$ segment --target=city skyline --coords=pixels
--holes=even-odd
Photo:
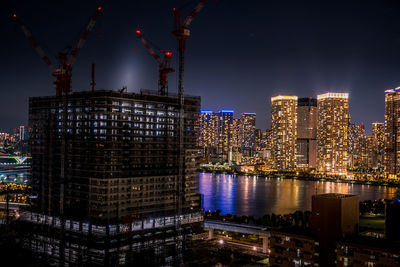
[[[0,13],[2,93],[0,110],[0,250],[4,265],[11,261],[14,266],[240,266],[246,265],[297,266],[400,266],[400,261],[400,184],[400,65],[399,1],[290,0],[278,1],[201,0],[141,1],[52,1],[4,0]]]
[[[258,2],[248,6],[239,1],[209,1],[200,18],[192,26],[192,35],[187,45],[190,61],[186,75],[186,93],[202,96],[202,109],[213,109],[224,106],[243,111],[252,111],[258,113],[257,128],[266,129],[270,124],[268,99],[275,94],[296,95],[300,97],[315,96],[326,91],[345,91],[350,93],[350,111],[354,122],[366,124],[368,133],[372,122],[384,120],[384,90],[398,86],[400,82],[398,77],[399,69],[396,63],[400,58],[397,28],[397,10],[399,3],[391,2],[382,3],[374,2],[360,4],[334,1],[322,4],[315,1],[289,1],[285,4],[276,2],[262,3]],[[100,17],[93,34],[88,40],[88,47],[83,49],[75,67],[72,87],[73,91],[90,90],[90,64],[95,60],[98,72],[96,80],[98,88],[117,89],[127,85],[130,92],[143,88],[156,89],[157,66],[133,32],[140,27],[148,38],[161,47],[171,48],[175,57],[176,43],[171,33],[172,27],[172,12],[165,12],[176,6],[181,6],[188,2],[174,1],[152,3],[133,3],[121,2],[120,6],[94,1],[71,4],[49,3],[30,3],[26,1],[6,1],[5,8],[1,10],[1,31],[5,39],[2,48],[4,83],[1,91],[8,100],[0,108],[1,132],[13,128],[15,122],[22,125],[26,122],[28,96],[42,96],[54,93],[54,89],[51,85],[53,79],[11,18],[12,13],[18,13],[47,52],[59,50],[78,36],[96,6],[103,3],[105,13]],[[176,92],[175,74],[170,76],[170,92]],[[69,23],[61,23],[72,17],[77,19]],[[60,21],[56,29],[50,21]],[[219,36],[223,28],[225,39]],[[176,57],[171,61],[176,69]],[[153,16],[143,16],[151,11]],[[23,72],[25,79],[19,79]],[[227,40],[231,45],[223,45]],[[114,19],[120,16],[125,19]]]

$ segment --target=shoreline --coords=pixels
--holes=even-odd
[[[203,173],[228,174],[232,175],[253,176],[268,178],[295,180],[314,181],[342,183],[355,184],[365,185],[380,186],[400,188],[400,182],[386,182],[374,181],[352,180],[336,178],[319,178],[311,176],[306,176],[302,175],[296,176],[290,176],[290,174],[278,175],[278,174],[250,173],[252,174],[247,173],[243,173],[228,171],[213,171],[205,169],[202,169],[198,172]]]

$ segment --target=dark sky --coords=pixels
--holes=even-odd
[[[216,111],[222,108],[233,108],[237,116],[242,112],[257,112],[257,127],[264,129],[269,125],[270,97],[277,94],[293,94],[302,97],[314,96],[329,91],[350,92],[350,111],[353,122],[366,124],[368,130],[371,122],[384,121],[384,89],[400,86],[400,1],[369,1],[235,0],[210,0],[190,26],[192,34],[187,43],[185,82],[185,93],[202,96],[202,108]],[[179,0],[97,1],[92,0],[36,1],[2,0],[0,4],[0,30],[1,34],[0,51],[0,88],[1,92],[0,119],[0,131],[6,131],[18,125],[26,123],[28,111],[28,96],[55,95],[52,77],[11,16],[15,12],[31,30],[47,54],[53,58],[56,52],[69,45],[75,45],[96,7],[102,5],[104,10],[74,65],[72,90],[89,90],[91,62],[96,62],[97,88],[118,89],[126,85],[129,91],[137,91],[141,88],[156,89],[158,77],[156,62],[147,52],[135,35],[135,31],[139,26],[149,40],[161,47],[176,52],[176,40],[171,33],[173,25],[172,8],[186,6],[184,10],[188,13],[198,1]],[[169,91],[176,91],[177,74],[171,74]],[[176,57],[172,63],[176,67]]]

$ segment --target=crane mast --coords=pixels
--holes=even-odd
[[[162,61],[161,58],[153,49],[149,43],[144,37],[142,34],[141,30],[136,30],[136,33],[138,37],[148,51],[153,57],[157,62],[159,67],[159,72],[158,91],[160,95],[168,95],[168,74],[173,72],[175,71],[174,69],[170,67],[170,62],[172,57],[172,53],[167,51],[163,51],[164,57]]]
[[[174,19],[174,29],[173,33],[176,37],[178,41],[178,56],[179,60],[178,77],[178,90],[179,112],[179,119],[178,144],[178,162],[179,160],[178,172],[177,195],[178,195],[177,212],[179,216],[182,212],[182,207],[184,195],[184,187],[185,183],[184,170],[184,159],[185,155],[184,146],[184,56],[186,49],[186,41],[190,34],[190,30],[187,28],[193,20],[194,18],[201,10],[207,2],[209,0],[201,0],[184,21],[181,9],[175,8],[173,9]]]

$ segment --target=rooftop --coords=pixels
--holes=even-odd
[[[338,93],[328,92],[328,93],[317,95],[317,100],[325,99],[329,98],[344,99],[348,99],[349,95],[348,93]]]
[[[277,95],[279,96],[271,97],[271,102],[279,100],[293,100],[297,101],[298,99],[298,97],[297,96],[293,96]]]

